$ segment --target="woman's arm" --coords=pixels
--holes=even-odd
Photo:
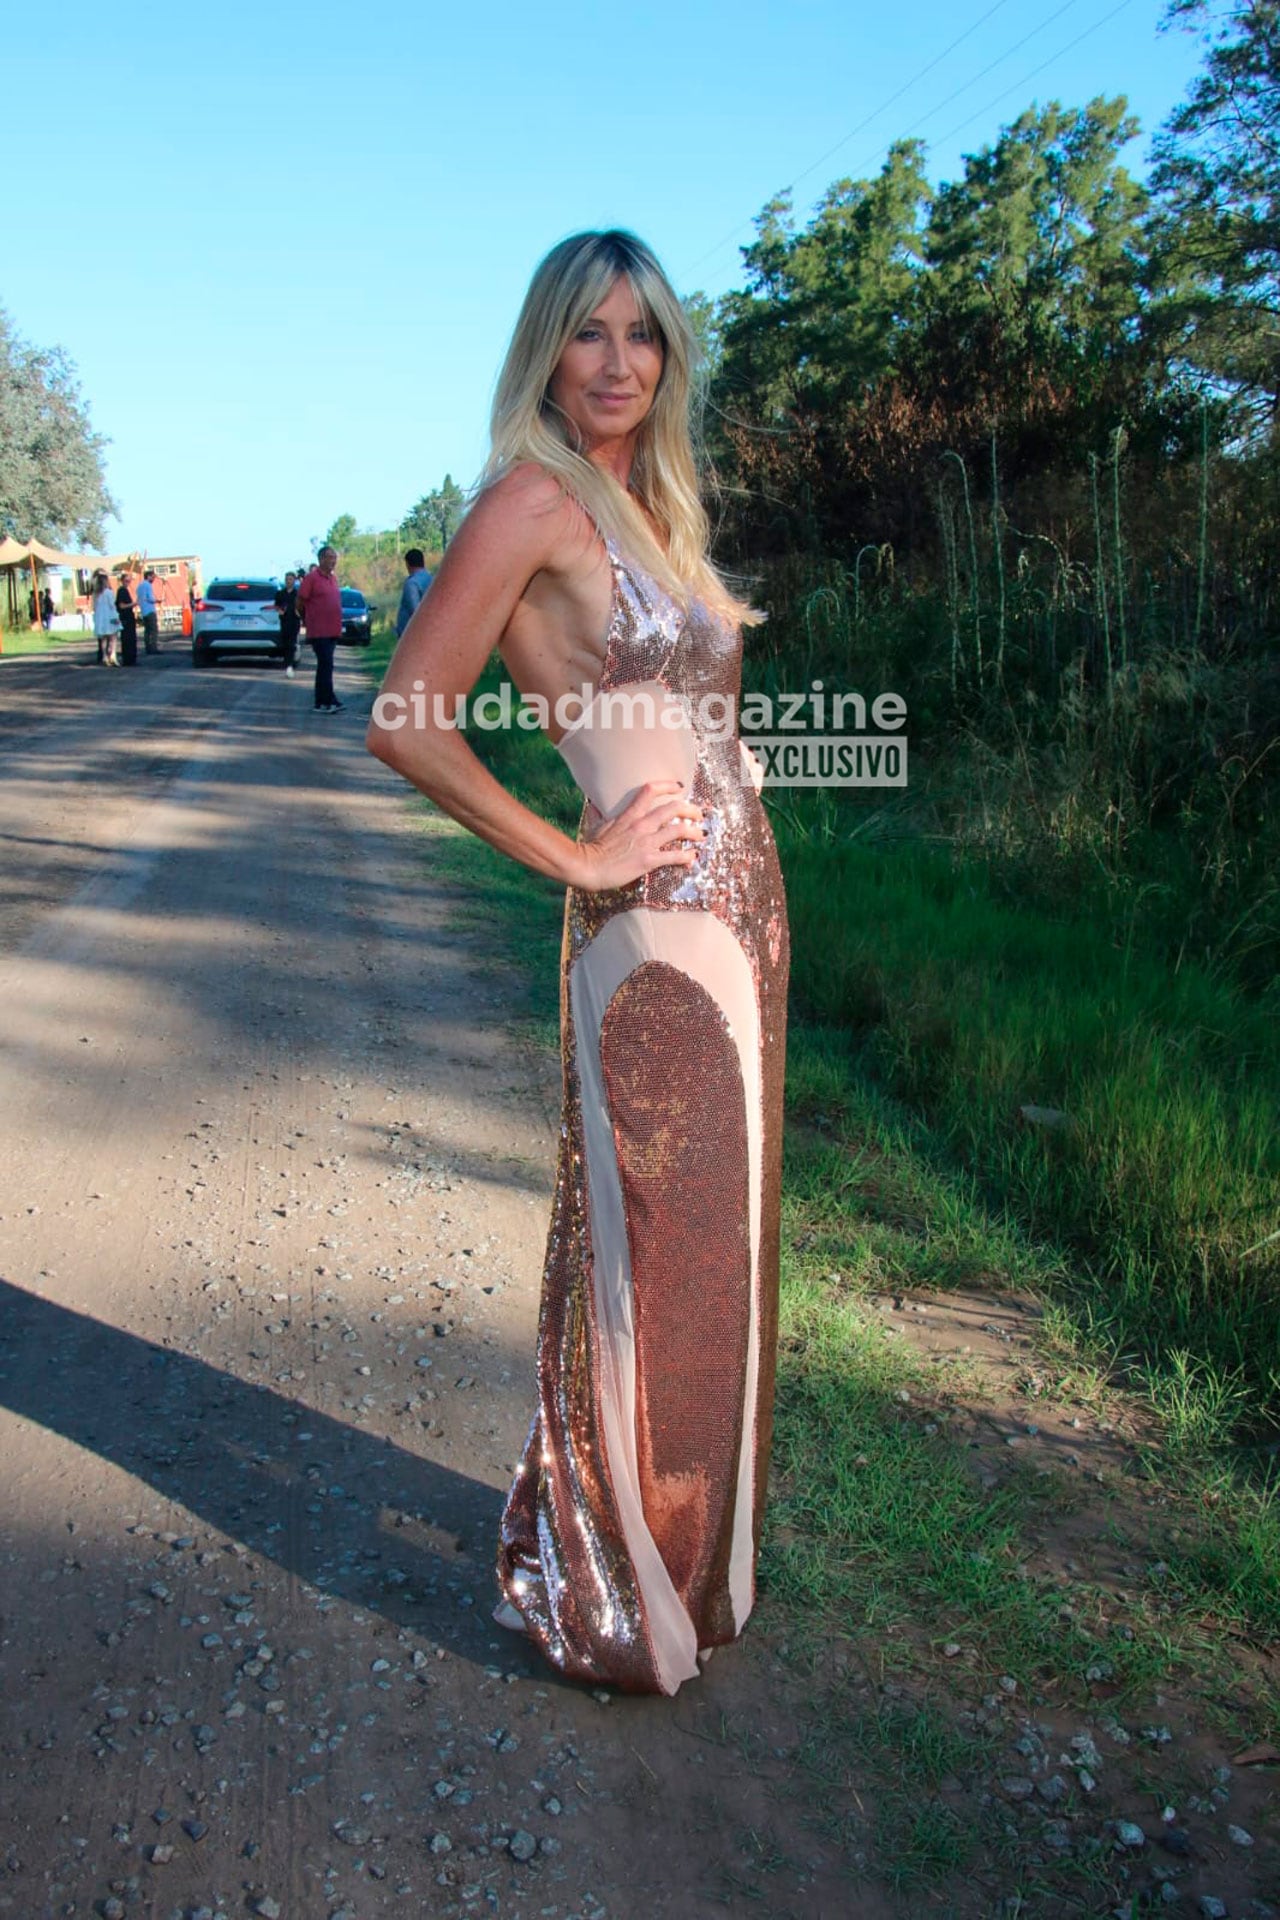
[[[371,720],[367,738],[369,750],[404,776],[467,829],[532,869],[573,887],[596,890],[624,885],[661,866],[691,866],[697,847],[670,841],[699,842],[703,836],[700,809],[689,806],[677,781],[656,782],[644,788],[628,808],[586,842],[578,843],[517,801],[483,766],[460,731],[439,721],[453,714],[455,699],[468,697],[536,573],[557,567],[582,549],[581,514],[546,473],[530,466],[516,470],[482,496],[450,543],[433,583],[400,639],[383,684],[382,695],[399,696],[402,726]]]

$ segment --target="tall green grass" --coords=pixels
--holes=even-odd
[[[1063,909],[1054,919],[996,898],[983,866],[920,844],[817,843],[795,818],[779,830],[792,920],[794,998],[806,1016],[852,1035],[873,1069],[1029,1232],[1071,1248],[1081,1305],[1093,1330],[1135,1367],[1160,1372],[1192,1353],[1219,1379],[1235,1375],[1248,1385],[1238,1412],[1256,1423],[1280,1416],[1280,1040],[1273,1019],[1226,981],[1189,964],[1175,971],[1112,939],[1108,927]],[[1026,1107],[1051,1110],[1053,1122],[1024,1117]]]

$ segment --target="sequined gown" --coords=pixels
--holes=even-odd
[[[697,605],[688,614],[611,547],[614,604],[596,699],[560,747],[584,795],[608,816],[646,779],[680,777],[704,812],[708,833],[694,869],[667,868],[619,891],[568,894],[562,967],[564,1111],[539,1325],[537,1411],[504,1511],[498,1560],[501,1590],[550,1660],[568,1675],[629,1690],[670,1694],[698,1671],[698,1651],[734,1640],[750,1614],[771,1433],[777,1310],[779,1179],[788,940],[783,888],[772,836],[734,724],[743,644],[736,628]]]

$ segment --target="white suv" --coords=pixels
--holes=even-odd
[[[197,668],[211,665],[221,656],[273,655],[284,662],[279,616],[274,600],[281,587],[275,579],[225,577],[212,581],[196,605],[193,616],[192,639],[192,663]]]

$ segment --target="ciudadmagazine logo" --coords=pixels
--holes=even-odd
[[[540,694],[519,695],[509,681],[476,697],[430,695],[420,679],[407,695],[382,691],[373,702],[373,720],[385,731],[417,730],[548,731],[553,725],[563,739],[586,732],[602,735],[618,730],[634,736],[692,730],[700,743],[742,742],[742,781],[758,787],[906,787],[908,776],[905,699],[894,693],[881,693],[869,702],[858,692],[828,692],[823,681],[814,680],[807,691],[772,694],[748,692],[739,703],[726,694],[676,695],[655,680],[599,690],[586,686],[559,696],[553,704]]]

